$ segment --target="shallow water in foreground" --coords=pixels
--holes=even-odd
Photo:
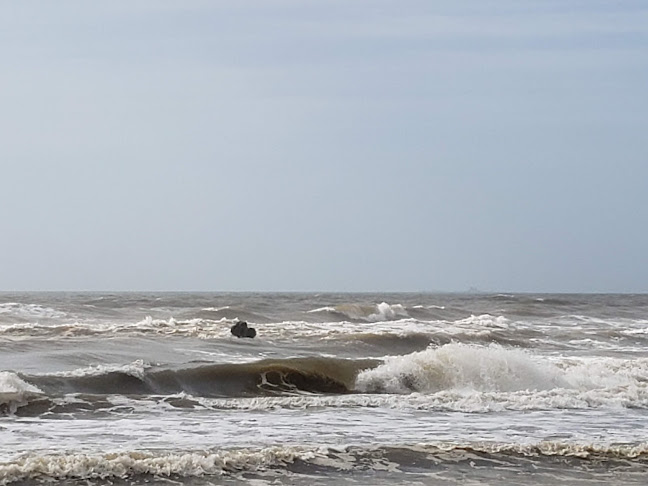
[[[4,293],[0,301],[0,484],[37,484],[54,480],[67,484],[144,484],[166,482],[196,485],[237,484],[645,484],[648,471],[648,296],[608,295],[300,294],[122,294]],[[257,339],[234,339],[228,330],[239,318],[258,330]]]

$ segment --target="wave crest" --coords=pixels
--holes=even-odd
[[[0,413],[14,413],[18,408],[27,404],[31,398],[39,396],[43,393],[40,389],[22,380],[19,376],[12,372],[2,371],[0,374]]]
[[[373,322],[380,322],[401,319],[410,317],[405,307],[400,304],[389,304],[385,302],[377,304],[365,304],[355,303],[341,304],[333,307],[327,306],[311,310],[309,313],[321,313],[328,314],[337,321],[341,319],[348,319],[352,321]]]
[[[99,397],[108,395],[167,396],[184,393],[199,397],[225,397],[229,398],[310,393],[327,394],[344,394],[352,391],[356,376],[361,369],[376,366],[379,362],[375,360],[353,360],[313,357],[270,360],[233,364],[201,364],[186,368],[176,368],[151,366],[141,361],[122,366],[97,366],[71,371],[25,377],[33,386],[13,374],[14,379],[20,381],[25,389],[42,390],[51,398],[72,394],[95,395]]]
[[[260,450],[232,450],[209,453],[191,452],[172,453],[132,452],[119,452],[103,454],[71,454],[32,456],[19,459],[11,464],[0,464],[0,484],[4,484],[31,479],[57,480],[68,479],[89,479],[126,478],[139,475],[187,477],[209,475],[220,475],[241,470],[252,471],[268,467],[277,467],[291,463],[300,458],[307,460],[312,459],[316,451],[285,447],[273,447]]]
[[[246,473],[264,474],[271,470],[287,472],[292,470],[307,474],[327,472],[347,474],[351,471],[384,470],[388,468],[393,471],[414,468],[419,471],[423,468],[432,471],[441,464],[454,464],[476,461],[503,469],[510,468],[519,473],[519,462],[529,458],[549,464],[558,460],[562,467],[580,467],[579,460],[591,459],[586,466],[589,471],[608,468],[612,465],[620,470],[633,468],[633,464],[642,468],[648,458],[648,444],[590,444],[550,441],[528,444],[485,442],[453,443],[441,442],[415,445],[362,447],[353,445],[337,447],[309,446],[278,446],[256,449],[238,449],[207,451],[124,451],[108,453],[91,453],[31,455],[0,464],[0,485],[19,481],[92,480],[126,479],[139,477],[168,478],[238,475],[244,480]]]
[[[542,390],[568,386],[560,370],[553,365],[536,361],[523,351],[506,349],[498,345],[478,346],[455,343],[450,343],[439,348],[422,351],[403,356],[387,358],[385,363],[373,369],[361,372],[356,381],[356,388],[361,391],[375,393],[409,393],[413,392],[430,393],[451,389],[467,389],[485,392],[507,392],[531,389]]]
[[[147,403],[162,403],[174,407],[195,406],[220,409],[256,409],[334,407],[376,407],[481,412],[506,410],[613,408],[648,408],[648,358],[624,359],[594,357],[590,358],[564,358],[535,356],[523,350],[506,348],[493,344],[486,346],[451,343],[443,346],[383,360],[367,359],[359,360],[317,357],[261,360],[253,362],[229,364],[197,363],[190,367],[156,366],[139,361],[120,366],[104,365],[44,375],[19,376],[5,372],[0,375],[0,395],[7,410],[24,415],[106,409],[110,411],[115,397],[127,397],[135,408],[148,407]],[[70,396],[81,399],[70,402]]]

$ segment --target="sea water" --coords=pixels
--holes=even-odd
[[[152,484],[444,484],[646,484],[648,480],[648,295],[368,294],[144,293],[5,293],[0,295],[0,484]],[[231,336],[230,327],[242,319],[258,331],[254,340]]]

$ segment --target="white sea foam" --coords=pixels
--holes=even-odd
[[[398,318],[405,318],[409,317],[404,307],[400,304],[395,304],[391,305],[385,302],[376,305],[376,312],[368,316],[369,321],[379,321],[392,320]]]
[[[335,312],[336,310],[336,308],[331,306],[323,306],[325,307],[321,307],[307,311],[307,313],[311,313],[330,312]]]
[[[290,447],[272,447],[259,450],[240,449],[211,452],[119,452],[100,454],[29,455],[9,463],[0,463],[0,485],[30,479],[93,479],[122,478],[142,474],[160,476],[176,475],[185,477],[209,475],[218,475],[239,471],[262,471],[266,468],[289,464],[297,460],[312,461],[317,457],[326,458],[326,449]]]
[[[274,397],[261,397],[234,399],[216,399],[185,396],[206,409],[229,410],[266,411],[284,409],[305,410],[309,409],[334,408],[348,409],[357,408],[378,408],[398,410],[441,411],[476,413],[510,411],[583,409],[600,408],[648,408],[648,391],[605,389],[583,391],[559,388],[552,390],[527,390],[512,392],[480,392],[468,390],[449,390],[430,394],[412,393],[408,395],[382,394],[359,394],[336,396],[310,396],[306,395]],[[153,407],[153,404],[132,404],[132,408]],[[172,401],[172,397],[167,397],[168,403]]]
[[[224,337],[229,335],[229,327],[232,321],[225,318],[218,320],[212,320],[197,318],[185,320],[177,320],[173,317],[166,319],[157,319],[147,316],[146,318],[136,322],[95,322],[91,321],[79,322],[71,322],[63,324],[45,325],[38,323],[19,323],[7,325],[0,325],[0,334],[21,337],[54,336],[71,337],[111,334],[130,335],[177,335],[209,339],[217,337]]]
[[[648,454],[648,442],[636,444],[617,444],[577,443],[546,440],[535,443],[522,444],[518,443],[476,442],[468,444],[445,443],[423,444],[411,450],[418,450],[430,453],[452,451],[463,451],[480,452],[490,454],[517,454],[525,456],[536,456],[540,455],[547,456],[577,457],[582,458],[610,456],[622,459],[633,459]]]
[[[377,322],[388,321],[397,319],[408,318],[409,316],[404,306],[400,304],[389,304],[385,302],[377,304],[363,304],[355,303],[338,305],[334,307],[328,306],[318,308],[308,311],[309,313],[336,312],[341,314],[352,320],[359,320],[369,322]]]
[[[19,376],[12,372],[2,371],[0,374],[0,405],[4,406],[11,413],[15,412],[17,408],[26,404],[30,398],[43,394],[40,389],[22,380]]]
[[[122,373],[139,378],[143,378],[146,370],[152,365],[141,360],[136,360],[131,363],[123,365],[113,364],[115,365],[92,365],[87,367],[75,369],[70,371],[64,371],[52,373],[48,373],[47,376],[66,377],[75,377],[98,376],[116,372]]]
[[[16,317],[23,319],[59,318],[67,316],[65,313],[52,308],[43,306],[36,304],[27,304],[15,302],[11,302],[7,303],[0,303],[0,314]]]
[[[645,392],[648,385],[648,358],[624,359],[605,357],[574,357],[570,358],[559,358],[554,360],[556,365],[563,370],[566,379],[574,389],[587,390],[606,389],[632,392],[633,390]]]
[[[452,343],[435,349],[431,348],[424,351],[402,356],[388,358],[383,365],[363,372],[358,376],[356,386],[363,391],[381,391],[391,393],[409,393],[413,391],[429,393],[452,389],[469,389],[479,391],[500,391],[505,392],[529,389],[542,390],[563,387],[566,383],[559,369],[549,363],[538,362],[522,351],[507,349],[495,345],[487,346],[475,346]]]
[[[648,327],[640,328],[642,327],[639,328],[622,330],[621,333],[625,335],[631,336],[648,334]]]
[[[493,316],[489,314],[483,314],[481,315],[472,315],[464,319],[457,320],[454,324],[463,326],[480,327],[491,327],[504,329],[508,329],[510,326],[510,321],[503,316]]]
[[[415,407],[443,408],[466,411],[547,408],[583,408],[605,406],[648,407],[648,359],[641,358],[629,360],[610,358],[570,358],[550,359],[533,356],[521,350],[506,349],[498,345],[481,346],[452,343],[441,347],[403,356],[387,358],[384,363],[376,368],[363,371],[357,376],[356,387],[359,391],[404,394],[416,392],[415,397],[407,400]]]
[[[272,468],[281,468],[285,473],[285,467],[297,461],[321,467],[327,467],[342,471],[349,471],[355,468],[399,472],[399,464],[386,458],[386,450],[378,446],[364,446],[347,445],[335,447],[311,446],[278,446],[259,449],[236,449],[213,451],[124,451],[104,453],[82,453],[39,455],[28,455],[10,462],[0,463],[0,484],[31,480],[89,480],[118,478],[123,479],[139,475],[147,475],[159,478],[172,476],[191,477],[232,475],[241,472],[254,472],[262,475]],[[441,462],[450,453],[461,459],[466,454],[479,453],[493,456],[514,454],[527,457],[550,456],[588,458],[593,457],[631,460],[648,455],[648,443],[615,445],[591,443],[577,443],[548,440],[525,444],[490,441],[474,441],[461,443],[440,441],[398,447],[404,459],[411,453],[425,454],[429,458],[437,457]]]

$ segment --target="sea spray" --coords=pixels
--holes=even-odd
[[[487,392],[508,392],[522,390],[546,390],[569,385],[560,369],[548,362],[542,362],[533,358],[522,350],[506,349],[499,345],[480,346],[452,343],[437,348],[429,348],[423,351],[386,359],[384,364],[374,369],[362,371],[356,381],[356,388],[360,391],[368,392],[409,393],[413,392],[432,393],[444,390],[465,389]]]
[[[30,398],[40,395],[43,392],[38,388],[26,382],[13,372],[2,371],[0,374],[0,412],[3,411],[11,413],[15,413],[18,407],[24,406]]]

